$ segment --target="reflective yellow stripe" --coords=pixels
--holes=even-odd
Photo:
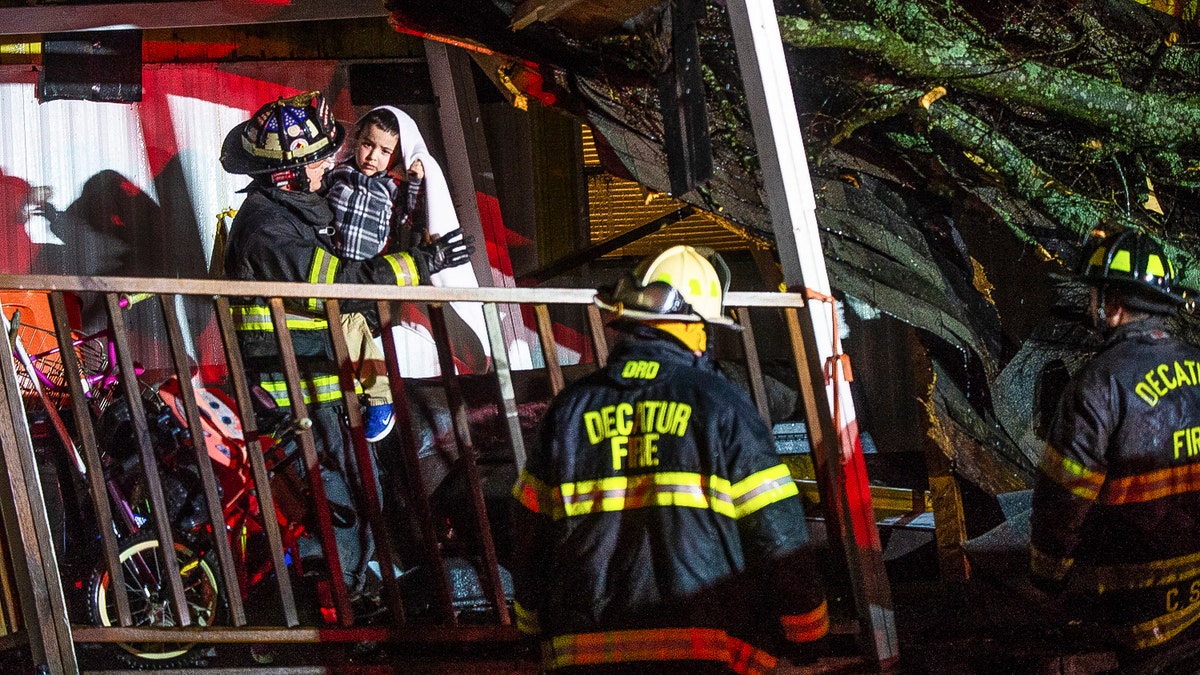
[[[1097,566],[1080,566],[1076,572],[1076,583],[1088,589],[1101,593],[1116,590],[1128,590],[1166,586],[1189,581],[1200,577],[1200,552],[1168,559],[1143,563]]]
[[[556,501],[554,492],[539,479],[523,469],[513,489],[512,496],[526,508],[532,512],[546,514],[553,513]]]
[[[311,404],[314,399],[318,402],[327,402],[341,399],[341,391],[338,375],[322,375],[303,380],[300,384],[303,392],[305,404]],[[291,405],[290,399],[285,381],[267,379],[263,378],[260,382],[260,386],[272,396],[278,406],[287,407]]]
[[[1159,470],[1139,475],[1117,478],[1110,478],[1104,486],[1098,499],[1103,503],[1108,504],[1123,504],[1145,502],[1177,494],[1200,491],[1200,464],[1189,464]]]
[[[556,491],[561,507],[555,506],[555,518],[576,516],[597,512],[610,512],[655,506],[670,506],[694,508],[707,508],[734,519],[736,515],[727,480],[713,476],[707,478],[699,474],[687,472],[664,472],[625,477],[621,476],[563,484]]]
[[[420,282],[419,273],[415,262],[410,253],[404,252],[383,255],[382,256],[390,265],[394,274],[397,286],[417,286]]]
[[[1050,479],[1078,497],[1089,500],[1095,500],[1098,496],[1105,479],[1105,473],[1090,470],[1076,460],[1064,456],[1048,444],[1046,444],[1040,466],[1041,471]]]
[[[518,602],[514,602],[514,608],[517,619],[517,627],[520,632],[527,635],[536,635],[540,633],[540,628],[537,611],[527,610]]]
[[[1171,587],[1178,589],[1178,609],[1141,623],[1116,627],[1117,636],[1133,648],[1153,647],[1165,642],[1195,623],[1200,616],[1200,602],[1189,602],[1190,586],[1194,587],[1200,577],[1200,552],[1168,559],[1141,563],[1095,566],[1079,565],[1073,572],[1072,586],[1092,593],[1101,594],[1117,591],[1141,591],[1166,594]],[[1163,608],[1168,610],[1172,603],[1168,602]]]
[[[1031,546],[1031,571],[1038,575],[1052,580],[1062,580],[1074,564],[1074,560],[1070,558],[1060,558],[1048,555]]]
[[[618,476],[563,484],[551,489],[531,474],[523,473],[513,489],[513,495],[523,506],[536,513],[547,514],[556,519],[599,512],[613,512],[648,507],[678,507],[708,509],[733,519],[741,518],[769,505],[798,495],[798,490],[786,466],[781,464],[758,472],[732,485],[727,479],[690,472],[663,472],[630,476]]]
[[[255,305],[253,306],[232,306],[230,311],[236,330],[243,331],[261,331],[272,332],[274,328],[268,307]],[[286,317],[286,324],[289,329],[302,330],[328,329],[328,321],[320,318],[303,316],[289,313]]]
[[[1188,604],[1175,612],[1171,612],[1142,623],[1131,626],[1128,630],[1128,640],[1135,648],[1142,649],[1152,647],[1163,643],[1172,638],[1195,623],[1200,616],[1200,602]]]
[[[1130,251],[1126,250],[1119,250],[1113,255],[1112,260],[1109,266],[1110,270],[1125,272],[1132,272]]]
[[[328,284],[333,282],[338,264],[338,259],[323,248],[315,248],[312,262],[307,279],[309,283],[323,283]]]
[[[798,495],[798,489],[786,465],[780,464],[772,468],[757,472],[733,485],[730,490],[734,503],[737,519],[746,516],[770,504]]]
[[[573,666],[592,666],[612,663],[678,661],[685,660],[712,661],[725,664],[732,670],[743,675],[758,675],[772,672],[777,662],[775,657],[727,634],[723,630],[708,628],[658,628],[568,635],[555,637],[542,643],[543,667],[549,670]]]
[[[812,642],[826,635],[829,628],[829,621],[827,603],[823,601],[820,606],[813,610],[804,614],[782,616],[780,620],[787,640],[794,642]]]
[[[329,284],[334,283],[340,259],[321,248],[315,248],[312,262],[308,276],[308,282],[318,284]],[[310,298],[305,300],[305,307],[311,311],[319,311],[323,305],[323,300],[318,298]]]
[[[1145,273],[1159,278],[1166,276],[1166,271],[1164,267],[1162,258],[1155,254],[1148,254],[1146,264]]]

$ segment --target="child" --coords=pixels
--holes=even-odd
[[[357,260],[369,259],[386,251],[393,233],[398,236],[402,228],[392,226],[413,213],[423,174],[422,163],[417,159],[409,169],[407,196],[402,209],[393,209],[400,190],[399,181],[389,172],[399,141],[399,129],[395,116],[385,109],[374,109],[359,121],[353,145],[353,155],[326,174],[326,197],[334,214],[334,246],[339,257]],[[378,442],[390,432],[394,424],[390,387],[383,354],[375,342],[369,325],[361,313],[344,313],[342,324],[351,356],[358,365],[358,376],[367,400],[365,423],[368,442]]]
[[[399,157],[399,126],[395,115],[388,108],[376,108],[359,120],[352,157],[330,170],[327,175],[327,197],[334,212],[335,242],[340,256],[356,260],[368,259],[393,248],[405,248],[398,240],[404,226],[414,213],[424,174],[423,163],[417,158],[407,170],[407,186],[405,200],[400,209],[394,208],[401,189],[400,182],[390,171],[394,158]],[[394,238],[389,248],[389,236]]]
[[[429,151],[417,123],[406,112],[391,106],[379,106],[368,112],[359,123],[359,130],[377,126],[386,146],[391,148],[391,172],[396,189],[391,214],[391,237],[385,252],[453,235],[460,231],[461,227],[448,182],[438,161]],[[419,308],[406,305],[394,331],[400,368],[406,377],[425,378],[440,374],[439,357],[428,321]],[[456,365],[468,372],[486,372],[489,366],[490,344],[480,303],[456,301],[448,304],[454,316],[462,321],[451,321],[448,327]],[[430,280],[435,287],[477,287],[479,283],[470,263],[446,268],[432,275]],[[372,163],[378,175],[387,171]],[[374,247],[369,247],[360,255],[369,255]],[[408,181],[407,191],[402,183],[406,177]],[[377,232],[372,238],[382,237]]]

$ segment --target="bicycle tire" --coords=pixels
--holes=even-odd
[[[163,583],[159,553],[160,544],[155,532],[145,531],[121,542],[119,556],[128,590],[133,627],[167,627],[179,625],[170,598],[170,589]],[[184,543],[176,541],[175,547],[192,624],[199,626],[215,625],[222,621],[225,605],[225,595],[215,563],[206,556],[196,554]],[[120,650],[114,650],[116,657],[126,664],[141,668],[166,668],[188,665],[198,665],[207,659],[209,650],[195,643],[157,642],[153,643],[116,643]],[[101,563],[93,572],[87,599],[90,619],[97,626],[119,626],[114,597],[110,596],[110,575]],[[145,572],[140,574],[135,564],[139,560],[146,562]]]

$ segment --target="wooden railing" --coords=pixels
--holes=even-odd
[[[348,589],[341,583],[329,584],[334,620],[312,625],[301,616],[308,597],[298,599],[292,573],[274,573],[267,576],[275,616],[266,622],[256,616],[251,628],[241,590],[247,582],[237,536],[210,536],[205,544],[217,579],[226,591],[227,612],[221,626],[199,625],[184,618],[170,628],[135,627],[126,595],[115,593],[111,626],[92,626],[88,617],[69,615],[58,562],[66,554],[54,540],[39,471],[35,440],[27,417],[28,387],[22,390],[20,359],[0,359],[8,423],[0,431],[5,471],[0,472],[0,504],[5,526],[4,551],[12,557],[15,584],[16,592],[1,609],[9,635],[0,638],[0,648],[28,641],[32,661],[54,673],[78,670],[76,643],[274,643],[380,641],[403,642],[515,642],[518,636],[510,616],[503,557],[519,553],[497,550],[480,466],[506,462],[519,470],[526,454],[521,412],[537,401],[521,399],[534,389],[543,400],[558,393],[575,373],[604,364],[610,346],[590,289],[400,288],[360,285],[321,285],[321,297],[374,301],[385,327],[399,314],[397,303],[418,303],[426,308],[438,346],[442,377],[419,384],[436,387],[449,419],[456,469],[465,482],[464,509],[468,516],[469,559],[475,563],[483,596],[467,622],[451,588],[445,542],[426,481],[427,460],[410,414],[418,408],[411,382],[401,378],[390,330],[382,331],[397,418],[400,461],[391,469],[404,478],[399,496],[420,531],[413,537],[433,588],[426,612],[414,613],[401,579],[384,572],[382,597],[389,612],[387,622],[357,626]],[[176,308],[181,297],[209,304],[224,363],[227,376],[220,386],[232,396],[246,439],[259,438],[252,383],[247,382],[229,310],[230,298],[253,297],[268,299],[295,421],[310,417],[301,392],[301,374],[285,324],[285,299],[311,297],[314,285],[205,280],[0,275],[0,288],[48,292],[55,333],[61,346],[64,373],[79,372],[78,353],[64,339],[72,334],[67,299],[76,296],[106,313],[125,399],[140,400],[137,363],[148,355],[132,353],[122,298],[145,293],[159,306],[166,350],[185,403],[186,429],[202,429],[188,349],[196,336],[184,336]],[[761,414],[770,421],[751,309],[759,316],[775,316],[772,338],[787,346],[799,383],[810,373],[796,315],[805,308],[802,296],[794,293],[730,293],[726,300],[746,329],[735,337],[751,394]],[[177,556],[165,554],[175,549],[175,523],[170,523],[152,433],[142,406],[130,405],[130,421],[152,516],[145,527],[152,528],[170,587],[164,597],[178,616],[189,617]],[[78,378],[67,377],[70,407],[59,411],[86,468],[81,483],[99,524],[113,523],[114,516],[93,414],[81,403],[88,396]],[[488,374],[466,378],[454,374],[442,306],[452,301],[483,302],[493,364]],[[354,393],[353,370],[339,320],[339,301],[327,301],[326,307],[354,454],[360,467],[374,464]],[[502,307],[519,313],[524,305],[531,311],[546,366],[544,370],[512,372],[499,320]],[[381,487],[374,471],[363,471],[362,494],[382,571],[398,563],[392,527],[399,516],[386,506],[394,480]],[[550,307],[573,307],[578,314],[578,330],[590,340],[592,362],[566,368],[561,365]],[[247,476],[262,514],[275,514],[276,501],[268,459],[257,442],[246,442]],[[225,523],[220,482],[201,442],[192,444],[210,523]],[[121,561],[123,543],[114,528],[101,526],[97,559],[116,587],[130,568]],[[315,497],[310,503],[330,569],[341,568],[327,501]],[[257,519],[273,571],[287,570],[285,538],[275,517]],[[311,495],[322,495],[320,460],[311,434],[300,429],[296,436]],[[813,453],[824,503],[836,510],[845,499],[828,499],[830,485],[837,485],[838,458],[817,447]],[[481,391],[493,433],[503,447],[476,447]],[[874,630],[861,622],[869,608],[851,608],[851,630]],[[802,404],[821,387],[799,386]],[[13,352],[11,336],[0,333],[0,349]],[[856,568],[851,559],[845,567],[852,577]]]

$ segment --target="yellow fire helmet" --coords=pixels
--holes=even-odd
[[[733,328],[741,327],[723,311],[723,302],[729,283],[729,269],[716,252],[708,248],[677,245],[666,250],[654,257],[645,259],[630,273],[622,277],[612,289],[603,289],[595,295],[594,304],[619,316],[639,320],[656,320],[694,322],[701,321]]]

